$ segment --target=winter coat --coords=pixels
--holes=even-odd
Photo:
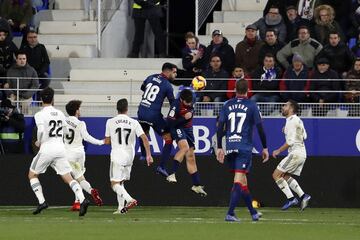
[[[236,46],[236,50],[235,59],[236,66],[240,66],[244,69],[245,73],[250,74],[258,65],[259,53],[261,48],[264,44],[262,40],[256,39],[256,40],[253,46],[249,45],[246,36],[243,41],[239,42]]]
[[[23,67],[15,64],[8,70],[7,74],[8,80],[7,78],[7,83],[9,83],[9,88],[17,88],[17,77],[20,78],[25,78],[19,80],[19,89],[38,89],[39,85],[38,76],[34,68],[27,64]],[[20,91],[19,95],[21,100],[22,99],[27,99],[31,98],[36,91],[26,90],[28,91]],[[16,94],[16,91],[7,91],[8,95],[12,94]]]
[[[299,102],[308,102],[309,100],[310,94],[307,92],[286,92],[287,90],[290,91],[309,91],[310,89],[310,83],[311,72],[306,65],[303,65],[303,68],[298,75],[296,73],[293,68],[293,66],[290,66],[285,72],[283,76],[283,80],[280,83],[280,90],[284,91],[281,95],[284,101],[287,101],[291,99],[296,101]]]

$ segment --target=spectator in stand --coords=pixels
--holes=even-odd
[[[26,55],[28,64],[36,70],[37,74],[40,79],[40,88],[43,89],[49,86],[50,82],[48,71],[49,71],[50,61],[48,56],[47,51],[44,45],[39,43],[38,41],[38,37],[37,33],[33,30],[30,30],[27,34],[27,44],[21,49]]]
[[[228,41],[224,36],[223,38],[223,33],[219,30],[214,30],[212,33],[212,40],[209,46],[207,46],[203,59],[203,70],[204,70],[208,69],[211,64],[210,59],[213,54],[215,54],[219,55],[222,60],[222,68],[229,73],[233,70],[235,61],[235,55],[233,47],[229,45]]]
[[[247,97],[248,95],[249,99],[252,95],[251,91],[252,89],[252,83],[249,77],[245,76],[245,73],[242,67],[238,66],[235,66],[233,71],[232,72],[232,77],[228,80],[227,85],[227,90],[228,90],[226,94],[228,99],[234,98],[236,95],[236,82],[243,79],[248,80],[248,89],[249,89]]]
[[[191,78],[197,75],[201,74],[202,66],[203,55],[205,51],[206,47],[203,45],[199,43],[199,39],[192,32],[188,32],[187,34],[186,32],[185,39],[186,45],[182,50],[182,61],[183,67],[186,71],[185,77],[190,78]]]
[[[360,31],[358,35],[357,34],[357,39],[356,43],[351,49],[352,52],[355,57],[360,57]]]
[[[259,31],[260,38],[261,40],[265,40],[266,32],[266,30],[270,28],[275,30],[277,33],[279,41],[284,42],[286,39],[286,26],[281,15],[280,15],[278,7],[273,6],[269,8],[269,12],[263,17],[256,21],[256,22],[252,24],[255,25]]]
[[[16,107],[12,105],[10,99],[6,99],[2,101],[0,106],[2,110],[0,114],[0,142],[1,152],[5,154],[20,153],[24,153],[24,145],[23,134],[25,130],[25,123],[24,116],[17,111]]]
[[[26,34],[29,29],[31,21],[33,14],[32,4],[31,0],[4,0],[2,4],[1,13],[0,15],[4,18],[7,19],[12,31],[18,32],[22,32],[23,36],[26,36]],[[27,39],[23,37],[22,45],[23,44],[24,44],[26,40],[24,39]]]
[[[130,58],[138,58],[139,56],[140,49],[144,41],[144,37],[145,25],[146,21],[148,21],[155,36],[155,41],[158,52],[158,56],[162,58],[162,57],[166,57],[165,48],[166,44],[165,43],[165,38],[160,21],[163,16],[162,8],[160,4],[160,0],[153,0],[149,1],[139,0],[134,0],[132,7],[132,16],[134,20],[135,28],[135,33],[132,45],[132,49],[128,56]]]
[[[275,57],[271,54],[266,54],[262,65],[257,68],[251,75],[252,80],[252,86],[253,90],[258,91],[264,90],[265,91],[279,91],[279,79],[281,79],[281,69],[275,66]],[[251,100],[258,102],[280,102],[279,92],[254,92]],[[263,114],[268,115],[275,108],[269,108],[261,110]]]
[[[313,116],[325,116],[327,111],[323,103],[334,103],[338,102],[339,94],[331,91],[340,91],[340,83],[338,80],[339,78],[337,72],[331,69],[330,68],[330,63],[328,59],[324,58],[319,58],[316,62],[316,68],[313,73],[311,83],[311,88],[310,86],[311,91],[328,91],[326,92],[311,92],[311,97],[313,102],[321,104],[313,109]]]
[[[299,0],[298,5],[298,13],[301,18],[306,19],[310,21],[312,21],[314,17],[314,12],[316,7],[322,4],[322,0]]]
[[[282,49],[285,45],[284,43],[279,41],[277,37],[276,31],[273,29],[267,29],[266,32],[265,43],[261,48],[259,52],[259,64],[262,64],[265,56],[267,53],[271,53],[272,55],[276,56],[277,52]],[[278,65],[277,61],[276,62]]]
[[[346,42],[346,38],[339,24],[334,20],[335,16],[335,14],[334,10],[331,6],[327,5],[319,5],[315,10],[314,17],[315,23],[316,23],[314,27],[315,39],[319,41],[322,45],[326,45],[328,43],[329,37],[330,32],[338,32],[342,41]]]
[[[245,72],[245,74],[250,74],[258,65],[259,54],[260,50],[264,43],[256,37],[257,31],[257,27],[254,25],[249,25],[246,27],[245,34],[246,34],[244,40],[240,42],[236,45],[235,64],[235,65],[240,66],[242,66]]]
[[[15,61],[14,56],[18,49],[17,48],[13,41],[7,39],[8,34],[9,33],[4,30],[0,29],[0,77],[1,77],[0,81],[0,85],[3,86],[6,77],[7,71],[13,64]]]
[[[301,103],[309,102],[310,98],[309,92],[285,92],[287,91],[310,91],[310,84],[311,72],[307,66],[305,65],[301,56],[295,53],[292,60],[292,65],[286,70],[283,76],[283,80],[280,83],[280,90],[284,92],[280,94],[284,102],[286,102],[291,99]]]
[[[26,53],[22,51],[18,51],[16,54],[16,63],[8,70],[7,75],[8,79],[3,88],[17,89],[17,78],[21,78],[19,80],[19,89],[29,89],[27,90],[19,91],[19,99],[17,99],[16,91],[7,91],[8,98],[9,98],[13,101],[18,100],[21,101],[22,109],[22,113],[27,113],[28,107],[32,101],[32,97],[34,94],[36,92],[30,89],[39,89],[39,83],[37,74],[35,69],[28,64],[27,61]]]
[[[1,29],[8,33],[6,40],[8,41],[12,41],[13,40],[13,36],[11,28],[9,22],[4,18],[0,16],[0,29]],[[1,2],[0,4],[0,10],[1,8]]]
[[[221,55],[213,54],[210,58],[210,68],[205,71],[204,71],[202,75],[207,79],[207,84],[205,89],[203,90],[215,90],[217,91],[222,90],[225,92],[202,92],[201,95],[201,101],[204,102],[223,102],[225,98],[226,94],[227,86],[227,81],[229,74],[222,67],[222,60],[220,56]]]
[[[359,39],[360,27],[360,0],[357,0],[352,3],[352,8],[350,14],[350,25],[348,30],[348,34],[350,38],[356,37],[355,38]]]
[[[317,41],[311,38],[310,39],[310,34],[308,26],[301,26],[298,31],[298,38],[290,42],[281,49],[277,54],[277,59],[286,70],[290,66],[288,58],[292,58],[293,54],[297,53],[303,58],[304,62],[309,68],[313,68],[314,60],[316,56],[322,49],[322,45]]]
[[[310,35],[313,35],[312,24],[308,19],[301,18],[298,14],[297,9],[294,5],[292,5],[287,7],[286,13],[287,17],[286,26],[287,32],[286,41],[287,43],[297,38],[298,36],[298,30],[300,26],[306,26],[308,27],[310,31]]]
[[[287,7],[291,5],[295,6],[297,4],[298,0],[268,0],[263,12],[263,16],[265,16],[269,11],[269,10],[272,6],[276,6],[279,10],[280,15],[281,15],[284,20],[286,19],[286,11]]]
[[[347,74],[345,84],[345,90],[348,91],[354,91],[350,93],[345,93],[344,98],[345,96],[345,102],[352,103],[359,103],[360,101],[360,94],[359,92],[355,92],[356,91],[360,91],[360,58],[357,58],[354,63],[352,68]]]
[[[322,0],[322,4],[326,4],[331,6],[335,11],[336,12],[335,17],[335,19],[339,24],[341,28],[342,32],[347,36],[347,32],[350,26],[350,19],[352,14],[351,9],[352,11],[352,7],[353,1],[357,2],[357,0]]]
[[[354,61],[354,57],[352,53],[346,44],[342,42],[338,32],[331,32],[329,35],[329,44],[325,45],[318,55],[317,58],[324,58],[328,59],[330,64],[330,68],[338,73],[339,77],[343,77],[351,68]]]

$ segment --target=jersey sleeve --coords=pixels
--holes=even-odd
[[[167,94],[167,98],[170,104],[171,105],[172,105],[175,99],[173,89],[170,83],[168,85]]]
[[[254,104],[253,109],[253,114],[254,124],[256,125],[262,122],[261,114],[259,108],[257,104]]]
[[[62,127],[63,132],[64,136],[69,133],[69,129],[68,124],[67,125],[65,114],[64,116],[63,112],[60,112],[61,116],[61,120],[63,124]]]
[[[108,119],[106,123],[105,137],[110,137],[111,136],[110,133],[110,122]]]
[[[220,112],[219,119],[218,118],[217,135],[217,147],[218,149],[223,148],[223,143],[222,139],[225,133],[224,130],[225,123],[227,119],[226,118],[226,103],[222,108]]]
[[[86,123],[83,121],[81,121],[81,127],[80,132],[83,139],[88,142],[95,145],[102,145],[105,143],[101,140],[99,140],[93,137],[89,134],[87,130]]]
[[[44,120],[40,113],[36,114],[35,113],[34,119],[35,117],[35,121],[37,128],[37,139],[40,143],[42,140],[42,139],[44,132],[45,129],[44,124]]]
[[[144,134],[144,132],[141,126],[138,121],[135,121],[135,132],[137,137],[139,137]]]

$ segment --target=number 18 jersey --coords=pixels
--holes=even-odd
[[[61,152],[65,150],[63,139],[63,128],[65,125],[65,116],[61,111],[56,109],[52,106],[45,106],[41,111],[37,112],[34,116],[36,125],[38,129],[42,131],[39,153],[46,152]]]
[[[234,98],[225,102],[220,114],[219,121],[225,123],[226,129],[226,153],[229,154],[235,152],[247,151],[251,152],[253,147],[252,141],[253,137],[253,126],[261,122],[261,116],[258,107],[256,103],[246,98]]]
[[[110,137],[111,141],[111,161],[112,161],[125,166],[128,165],[132,165],[133,159],[135,155],[135,151],[136,137],[140,137],[144,132],[138,121],[135,120],[124,114],[120,114],[115,117],[107,120],[106,124],[106,128],[105,137]]]

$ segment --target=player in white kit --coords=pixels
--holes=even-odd
[[[294,100],[289,100],[282,108],[282,115],[286,117],[286,124],[283,130],[286,141],[282,146],[273,152],[273,157],[276,158],[282,151],[288,150],[288,155],[279,163],[272,176],[278,186],[286,196],[288,200],[282,208],[282,210],[286,210],[292,206],[296,206],[299,202],[297,198],[293,195],[292,191],[296,193],[301,199],[300,209],[303,210],[307,207],[311,196],[304,193],[297,181],[291,176],[293,175],[300,176],[303,167],[307,156],[304,141],[307,137],[307,134],[302,121],[297,115],[300,106]]]
[[[150,147],[148,139],[138,121],[131,118],[127,115],[128,109],[128,103],[126,99],[120,99],[117,104],[118,115],[106,121],[105,144],[111,144],[111,152],[110,159],[111,157],[110,170],[110,180],[113,191],[117,194],[118,208],[114,213],[115,214],[126,213],[131,208],[137,206],[137,201],[129,195],[124,186],[124,181],[129,180],[135,152],[136,136],[142,139],[146,152],[146,160],[149,167],[153,161],[150,150]],[[126,200],[126,206],[124,203]]]
[[[91,187],[90,183],[85,179],[84,174],[86,170],[85,165],[85,152],[83,144],[83,140],[84,140],[95,145],[103,145],[105,140],[100,140],[96,139],[89,134],[87,130],[86,123],[78,119],[80,116],[80,107],[82,102],[78,100],[73,100],[68,102],[66,106],[66,110],[69,116],[66,120],[68,132],[65,136],[65,140],[66,156],[72,168],[72,172],[71,173],[73,177],[87,193],[91,195],[96,205],[101,206],[103,203],[100,197],[97,189]],[[80,208],[80,201],[76,198],[71,209],[73,211],[78,211]]]
[[[71,167],[66,158],[65,146],[63,140],[64,129],[66,133],[66,129],[65,117],[63,113],[53,107],[54,90],[48,87],[40,92],[43,105],[43,109],[35,114],[34,118],[37,128],[37,137],[36,146],[40,147],[38,154],[33,159],[29,170],[28,177],[30,181],[30,184],[39,202],[39,204],[33,213],[34,214],[39,214],[40,212],[48,207],[43,194],[41,185],[38,178],[38,175],[44,173],[50,165],[55,170],[70,187],[80,202],[80,207],[79,216],[85,216],[89,204],[89,200],[85,199],[82,189],[78,182],[71,177]]]

